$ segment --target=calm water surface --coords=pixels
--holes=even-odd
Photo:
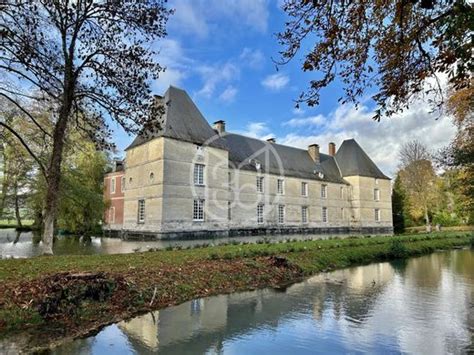
[[[52,354],[253,354],[360,354],[364,353],[451,354],[474,353],[474,253],[471,249],[439,253],[397,262],[371,264],[318,275],[281,291],[270,289],[199,299],[107,327],[95,336],[74,341],[54,350]]]
[[[255,242],[264,238],[263,236],[238,237],[190,240],[154,241],[140,241],[122,240],[118,238],[97,237],[85,238],[74,236],[59,236],[54,245],[53,250],[55,255],[76,255],[99,254],[111,254],[132,253],[136,251],[146,251],[151,248],[164,249],[170,246],[180,246],[184,248],[204,243],[213,245],[224,243],[231,241],[248,242]],[[41,244],[39,236],[29,232],[17,232],[13,229],[0,229],[0,258],[24,258],[36,256],[41,254]],[[296,239],[326,239],[329,235],[314,235],[305,234],[303,235],[294,234],[290,235],[274,235],[267,237],[273,241],[283,240],[287,238]]]

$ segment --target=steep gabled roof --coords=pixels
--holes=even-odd
[[[221,137],[226,144],[229,154],[229,158],[230,164],[241,169],[256,171],[256,162],[259,163],[263,172],[279,175],[291,176],[300,178],[315,179],[339,183],[348,183],[341,177],[334,158],[325,154],[320,154],[320,164],[316,164],[310,156],[307,150],[292,147],[264,141],[236,134],[227,133]],[[318,177],[318,172],[323,172],[323,178]]]
[[[336,153],[335,157],[340,170],[343,177],[350,176],[361,176],[385,179],[391,179],[381,172],[381,171],[369,157],[354,139],[350,139],[344,141]]]
[[[170,86],[164,95],[163,102],[165,109],[165,114],[160,118],[160,129],[153,132],[142,133],[138,135],[132,143],[126,150],[138,146],[158,137],[166,137],[188,142],[199,144],[207,144],[216,147],[225,149],[225,147],[220,139],[212,139],[216,134],[189,96],[186,91]]]

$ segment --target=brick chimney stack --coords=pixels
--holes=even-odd
[[[329,155],[331,156],[335,156],[336,152],[336,146],[334,142],[330,142],[329,145],[328,152],[329,150]]]
[[[226,121],[220,120],[217,121],[213,123],[213,128],[218,134],[222,134],[225,133],[225,122]]]
[[[312,144],[308,146],[308,152],[310,156],[315,163],[319,163],[320,162],[320,158],[319,145],[317,144]]]

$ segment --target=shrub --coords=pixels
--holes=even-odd
[[[389,251],[389,255],[394,258],[404,258],[408,256],[408,251],[406,247],[402,242],[402,241],[398,239],[394,239],[391,243]]]

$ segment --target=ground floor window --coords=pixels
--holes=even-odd
[[[378,222],[380,221],[380,209],[376,209],[374,210],[375,214],[375,221]]]
[[[263,204],[259,204],[258,206],[257,204],[257,223],[259,224],[263,224],[264,222],[264,206]]]
[[[278,222],[279,224],[283,224],[285,221],[285,206],[283,205],[279,205],[278,208]]]
[[[145,201],[146,200],[142,199],[138,201],[138,222],[140,223],[144,223],[145,221]]]
[[[228,219],[230,222],[231,218],[231,203],[232,202],[228,201]]]
[[[307,206],[303,206],[301,212],[302,219],[302,223],[308,223],[308,208]]]
[[[109,211],[109,224],[111,224],[115,223],[115,207],[111,207]]]
[[[341,208],[341,219],[344,220],[345,218],[345,213],[344,208]]]
[[[203,221],[204,219],[204,200],[202,199],[196,199],[198,200],[194,200],[193,213],[193,220],[196,221]]]
[[[328,214],[327,207],[322,207],[322,222],[326,223],[327,221],[328,223]]]

